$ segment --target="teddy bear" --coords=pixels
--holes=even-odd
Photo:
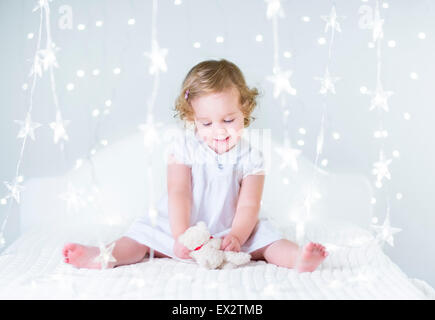
[[[186,230],[183,234],[179,236],[179,241],[192,252],[188,254],[201,266],[208,269],[232,269],[238,266],[248,263],[252,256],[248,253],[242,252],[224,251],[220,249],[222,238],[213,238],[210,234],[205,222],[199,221],[196,225],[192,226]]]

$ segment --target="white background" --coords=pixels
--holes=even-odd
[[[327,64],[330,32],[324,33],[325,23],[320,16],[329,14],[334,1],[317,0],[281,1],[285,17],[278,20],[279,62],[283,70],[293,70],[290,80],[298,96],[286,96],[287,106],[290,113],[288,130],[292,141],[311,161],[315,156],[315,145],[319,131],[322,107],[326,102],[327,118],[324,149],[321,159],[328,159],[328,165],[322,169],[334,172],[363,174],[374,183],[375,177],[371,172],[382,142],[387,156],[394,160],[390,166],[391,178],[382,189],[375,189],[376,204],[372,207],[380,223],[384,220],[386,196],[391,200],[391,225],[403,230],[394,237],[394,247],[385,246],[386,252],[408,276],[423,279],[435,287],[435,253],[432,234],[435,229],[434,136],[434,62],[435,14],[433,1],[387,1],[388,8],[381,7],[381,15],[385,20],[381,54],[382,62],[381,78],[385,90],[391,90],[395,94],[389,99],[390,113],[370,111],[370,96],[361,94],[360,88],[364,86],[371,90],[376,86],[376,49],[369,47],[372,31],[361,27],[359,10],[364,6],[374,7],[375,1],[342,0],[335,3],[342,31],[335,33],[329,70],[333,75],[343,78],[336,83],[336,95],[319,95],[320,83],[313,78],[323,76]],[[106,139],[110,143],[137,130],[138,125],[146,121],[147,102],[150,97],[154,78],[148,73],[149,61],[143,54],[151,49],[151,27],[152,1],[50,1],[52,21],[52,39],[61,50],[57,54],[59,66],[55,73],[59,103],[65,119],[72,120],[67,129],[69,137],[64,156],[53,142],[53,134],[48,124],[56,119],[48,73],[38,80],[35,91],[32,119],[44,125],[35,131],[36,141],[27,140],[21,171],[24,179],[61,174],[73,166],[77,158],[85,157],[100,139]],[[262,92],[252,128],[271,128],[274,139],[282,139],[284,131],[280,101],[273,98],[273,84],[265,79],[272,74],[274,49],[272,21],[266,18],[266,2],[258,0],[216,1],[184,0],[178,6],[172,1],[158,1],[157,36],[160,46],[169,50],[166,60],[168,71],[160,74],[160,83],[154,108],[156,121],[174,123],[172,108],[183,77],[193,65],[205,59],[225,58],[236,63],[245,74],[248,84],[256,87]],[[24,83],[30,87],[31,80],[28,76],[35,50],[39,24],[39,12],[31,13],[37,1],[0,0],[0,36],[2,40],[0,67],[0,181],[10,181],[14,178],[22,140],[16,138],[19,127],[13,120],[24,120],[29,104],[29,89],[23,90]],[[61,29],[58,25],[62,4],[72,8],[72,29]],[[381,117],[389,136],[383,140],[372,137]],[[110,115],[94,118],[91,112],[98,108],[104,111],[107,98],[111,100]],[[3,182],[0,187],[0,198],[8,194]],[[7,206],[0,206],[0,220],[4,217]],[[327,43],[321,46],[317,40],[323,36]],[[67,83],[74,83],[74,90],[66,90]],[[84,77],[76,77],[79,69],[85,72]],[[305,140],[303,147],[295,144],[299,139]],[[119,67],[122,73],[115,75],[112,70]],[[333,132],[339,133],[340,139],[332,139]],[[393,150],[399,151],[400,157],[392,157]],[[98,76],[91,75],[94,69],[101,70]],[[218,35],[225,40],[221,43],[215,42]],[[425,32],[426,39],[418,38],[420,32]],[[410,114],[410,120],[404,120],[404,112]],[[95,25],[98,20],[104,21],[100,28]],[[299,128],[307,130],[305,135],[300,135]],[[127,24],[130,18],[135,18],[135,24]],[[78,24],[86,25],[84,30],[78,30]],[[417,79],[410,78],[413,71],[418,75]],[[395,197],[398,192],[404,196],[399,200]],[[257,34],[262,36],[262,41],[256,41]],[[290,58],[283,55],[286,51],[292,54]],[[192,46],[196,42],[200,43],[199,49]],[[393,40],[396,46],[386,45]],[[308,23],[301,17],[309,17]]]

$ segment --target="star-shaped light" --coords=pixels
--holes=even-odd
[[[51,123],[50,122],[50,127],[54,132],[54,143],[56,144],[58,143],[60,139],[62,139],[66,141],[69,139],[67,134],[65,128],[70,122],[69,120],[62,120],[61,112],[57,111],[56,116],[56,121]]]
[[[279,71],[275,72],[275,74],[271,76],[267,76],[267,80],[272,82],[274,85],[274,89],[273,94],[274,98],[278,98],[283,91],[288,93],[292,95],[296,95],[297,90],[293,88],[290,83],[289,79],[292,75],[292,71],[288,70],[289,71]]]
[[[107,246],[103,245],[105,244],[100,244],[99,246],[100,252],[98,256],[93,261],[101,263],[101,267],[102,269],[106,269],[109,263],[112,262],[116,262],[117,260],[113,257],[112,253],[115,245],[117,244],[114,241],[111,245]]]
[[[341,28],[339,22],[337,21],[338,17],[336,13],[336,10],[334,5],[332,8],[329,16],[322,15],[321,18],[323,20],[326,22],[325,31],[324,29],[325,34],[328,30],[330,26],[332,30],[337,30],[335,31],[341,32]]]
[[[336,94],[335,89],[335,85],[333,84],[342,78],[338,77],[332,77],[329,72],[329,68],[326,68],[325,73],[323,77],[314,77],[315,80],[317,80],[321,81],[321,87],[319,92],[324,95],[327,94],[328,91],[334,94]]]
[[[20,192],[24,190],[24,188],[23,186],[19,184],[19,183],[16,178],[13,183],[14,184],[10,184],[10,183],[5,181],[4,183],[6,187],[10,192],[6,197],[7,198],[14,198],[17,203],[21,202],[20,201]]]
[[[42,124],[36,122],[32,122],[30,113],[27,113],[26,118],[24,121],[16,120],[14,122],[18,123],[21,127],[19,132],[17,138],[25,138],[29,135],[33,141],[35,138],[34,130],[40,127],[41,125]]]
[[[152,75],[160,71],[166,72],[167,70],[167,66],[165,60],[165,58],[168,53],[168,49],[162,48],[160,48],[158,43],[155,39],[153,42],[152,40],[152,48],[151,52],[145,52],[144,55],[148,57],[151,61],[151,63],[149,69],[149,73]]]
[[[391,175],[388,168],[392,161],[392,159],[385,159],[385,157],[383,152],[381,149],[380,153],[380,157],[379,161],[375,162],[373,166],[374,166],[373,172],[377,177],[377,182],[381,182],[384,177],[390,180],[391,179]]]
[[[267,11],[266,13],[267,19],[271,19],[275,17],[279,17],[284,18],[285,16],[284,12],[282,8],[280,0],[265,0],[265,1],[267,4]]]
[[[382,226],[380,226],[372,225],[372,227],[377,233],[376,239],[381,241],[383,244],[383,242],[387,242],[390,246],[394,247],[394,240],[393,235],[401,231],[403,229],[391,227],[389,210],[388,208],[386,217],[384,222]]]
[[[298,171],[297,157],[301,154],[301,150],[292,148],[290,147],[276,147],[274,151],[278,153],[282,160],[280,167],[280,171],[288,166],[290,166],[294,171]]]
[[[384,19],[381,19],[380,14],[378,3],[377,4],[375,10],[374,21],[373,19],[372,36],[373,42],[375,42],[379,39],[382,39],[383,37],[383,27]]]
[[[387,112],[389,111],[388,100],[391,95],[395,92],[389,91],[384,91],[382,86],[381,83],[378,83],[375,92],[368,92],[368,94],[372,97],[371,102],[370,111],[376,108],[378,108],[382,109]]]
[[[65,201],[66,200],[68,212],[69,210],[70,212],[72,208],[75,212],[76,211],[81,208],[82,208],[86,205],[86,201],[83,197],[83,190],[77,190],[70,181],[69,183],[68,181],[68,191],[59,195],[59,198]]]
[[[39,50],[37,54],[38,55],[39,55],[42,62],[42,67],[43,65],[44,70],[46,70],[50,67],[54,67],[59,68],[56,57],[55,52],[59,51],[59,48],[53,43],[46,48],[47,49]]]
[[[48,2],[50,2],[53,0],[38,0],[38,2],[37,6],[31,11],[34,12],[40,9],[45,8],[45,9],[49,8]]]
[[[144,124],[139,124],[138,129],[142,131],[144,135],[144,145],[146,149],[153,149],[154,146],[160,142],[159,131],[158,133],[158,128],[163,126],[163,123],[159,122],[160,123],[154,123],[153,117],[150,113],[147,118],[147,122]]]

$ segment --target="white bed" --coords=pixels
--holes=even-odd
[[[107,270],[95,270],[77,269],[63,262],[61,250],[65,242],[77,242],[94,245],[111,241],[123,234],[135,217],[143,215],[151,198],[157,200],[166,187],[165,163],[161,159],[165,139],[153,153],[151,171],[147,170],[142,134],[134,134],[96,153],[92,162],[84,161],[81,166],[62,176],[33,179],[28,180],[22,193],[19,211],[20,236],[0,254],[0,299],[296,299],[435,299],[435,290],[424,281],[410,278],[383,253],[381,246],[370,230],[371,208],[371,187],[362,176],[332,174],[317,170],[316,179],[312,179],[315,169],[304,157],[298,158],[298,172],[289,169],[279,170],[280,159],[275,153],[267,160],[274,164],[268,173],[263,199],[263,206],[272,222],[283,232],[283,237],[303,243],[307,241],[318,241],[326,246],[330,254],[319,269],[311,273],[302,273],[268,264],[262,261],[252,261],[246,266],[232,270],[205,270],[192,263],[185,263],[170,259],[146,259],[140,263]],[[317,200],[311,207],[311,219],[306,222],[302,234],[296,223],[307,188],[315,185]],[[86,195],[77,210],[66,210],[66,202],[58,196],[67,192],[69,183]],[[153,174],[152,190],[147,182],[149,173]],[[94,181],[98,182],[98,192],[91,188]]]

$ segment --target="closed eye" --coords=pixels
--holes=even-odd
[[[224,120],[225,123],[230,123],[234,121],[234,119],[230,120]],[[203,126],[209,126],[212,124],[210,123],[203,123]]]

